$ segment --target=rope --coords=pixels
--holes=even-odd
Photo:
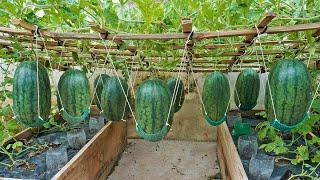
[[[52,70],[53,70],[53,67],[51,61],[51,56],[49,56],[48,50],[42,34],[41,31],[38,31],[38,32],[42,39],[44,48],[46,52],[46,54],[49,59],[49,65]],[[60,103],[62,108],[59,110],[62,111],[64,110],[64,108],[61,97],[58,87],[55,83],[54,78],[53,80],[53,75],[51,75],[52,82],[55,87],[56,85],[56,88],[59,100],[60,100]],[[62,47],[64,48],[65,41],[64,40]],[[61,59],[62,57],[62,52],[61,50],[60,57]]]
[[[37,51],[33,51],[35,52],[35,55],[37,63],[36,62],[37,68],[36,67],[37,74],[36,72],[37,76],[37,98],[38,96],[37,100],[37,104],[38,108],[37,107],[38,118],[42,121],[44,121],[42,117],[41,118],[40,107],[40,93],[39,78],[39,61],[37,53]],[[34,33],[35,40],[36,50],[38,47],[38,36],[39,28],[40,27],[36,26],[36,29]]]
[[[311,102],[307,112],[309,113],[311,109],[313,103],[317,96],[319,88],[320,88],[320,80],[318,84],[315,92]]]
[[[112,59],[110,57],[110,51],[108,49],[106,44],[104,43],[105,48],[107,52],[107,53],[104,64],[105,65],[108,59],[110,60],[113,70],[116,75],[118,81],[121,87],[123,93],[125,97],[126,101],[127,102],[132,115],[135,122],[136,124],[136,119],[131,106],[127,96],[127,94],[126,94],[120,79],[117,72],[114,64]],[[103,41],[106,40],[102,38],[101,34],[99,34],[101,40]],[[116,36],[114,36],[113,39],[114,40]],[[119,26],[118,27],[119,29]]]
[[[259,39],[259,44],[262,58],[264,67],[267,69],[266,63],[264,57],[262,46],[261,44],[260,31],[256,25],[255,26],[257,33],[257,39]],[[277,119],[277,117],[274,104],[273,98],[270,85],[269,79],[267,76],[267,83],[269,91],[269,94],[271,98],[270,98],[271,100],[273,111],[275,119]]]
[[[170,102],[169,110],[166,121],[166,126],[171,126],[168,122],[170,118],[172,107],[176,99],[176,98],[178,91],[178,85],[180,81],[181,77],[182,68],[185,63],[185,59],[187,55],[188,51],[187,48],[189,47],[187,47],[189,42],[190,42],[191,37],[194,31],[192,30],[189,34],[185,43],[184,47],[184,51],[182,57],[180,61],[180,64],[178,72],[177,80],[176,80],[174,89],[173,96],[171,99],[171,104]]]
[[[58,86],[56,86],[58,97],[60,101],[61,109],[58,111],[62,112],[62,116],[66,119],[67,119],[71,122],[75,122],[77,123],[81,120],[82,120],[87,117],[90,113],[90,106],[86,109],[85,110],[81,116],[74,117],[72,116],[65,110],[60,93]],[[38,31],[38,32],[42,39],[43,40],[44,48],[46,52],[46,54],[49,58],[49,65],[52,70],[53,68],[51,61],[51,57],[48,52],[47,47],[42,34],[41,31]],[[54,85],[55,86],[53,77],[51,75],[52,81]],[[65,42],[67,41],[64,41],[62,46],[64,49]],[[61,59],[62,57],[62,52],[61,50],[60,57]]]

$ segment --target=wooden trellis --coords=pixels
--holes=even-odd
[[[268,24],[277,16],[273,13],[266,13],[259,21],[253,29],[230,30],[211,32],[193,32],[192,29],[192,19],[182,19],[182,33],[151,34],[116,34],[110,33],[105,29],[94,24],[90,26],[95,33],[57,32],[53,32],[46,29],[40,29],[36,26],[19,19],[14,19],[10,22],[14,25],[24,29],[17,29],[0,26],[0,30],[3,34],[0,38],[0,46],[7,49],[14,51],[12,44],[11,36],[15,36],[23,48],[34,48],[35,39],[33,37],[36,31],[40,32],[46,38],[46,42],[38,41],[38,48],[43,50],[45,44],[50,53],[55,52],[63,57],[68,58],[72,58],[72,52],[80,52],[76,42],[78,40],[89,40],[90,44],[85,48],[89,49],[87,53],[80,53],[79,57],[87,58],[88,62],[93,56],[97,59],[104,59],[106,54],[112,55],[115,60],[120,59],[126,59],[127,64],[136,65],[143,65],[144,62],[155,62],[159,61],[159,55],[155,54],[148,55],[141,64],[133,61],[139,50],[143,51],[144,47],[131,46],[127,46],[126,49],[120,51],[119,48],[126,40],[157,40],[161,41],[174,40],[185,40],[192,32],[191,39],[187,47],[186,65],[183,70],[189,72],[191,67],[195,72],[219,70],[221,71],[240,70],[237,64],[240,62],[248,65],[241,65],[244,67],[251,67],[255,68],[260,67],[259,62],[261,62],[258,57],[252,58],[249,56],[274,55],[276,59],[284,57],[284,52],[280,50],[265,50],[254,53],[247,53],[247,48],[252,45],[258,34],[271,34],[297,32],[301,31],[314,30],[313,36],[318,42],[320,39],[320,23],[299,24],[295,25],[268,27]],[[263,46],[268,45],[272,46],[283,45],[291,45],[289,49],[296,53],[307,54],[310,52],[304,49],[308,45],[306,39],[300,40],[270,41],[258,41]],[[245,36],[245,41],[229,44],[210,44],[198,46],[194,43],[207,39],[230,37],[235,36]],[[210,53],[210,50],[220,49],[221,48],[226,49],[231,47],[239,50],[219,53]],[[114,41],[114,45],[110,46],[107,51],[104,45],[97,43],[102,40]],[[184,45],[171,45],[172,50],[185,49]],[[193,53],[197,49],[205,49],[209,53]],[[45,54],[39,55],[40,59],[48,60]],[[174,60],[175,57],[168,55],[166,60]],[[232,57],[228,59],[223,58],[219,60],[219,57]],[[303,49],[296,49],[303,44]],[[145,69],[134,66],[141,71]],[[318,59],[312,57],[312,60],[319,61]],[[320,54],[320,48],[315,51]],[[158,70],[166,70],[164,69],[158,68]]]

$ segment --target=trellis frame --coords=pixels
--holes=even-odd
[[[106,29],[94,24],[90,25],[91,29],[97,33],[54,32],[45,29],[41,29],[36,26],[19,19],[13,19],[10,23],[24,29],[17,29],[0,26],[0,32],[10,35],[8,36],[0,36],[0,46],[12,49],[11,42],[9,39],[10,36],[16,36],[18,40],[24,48],[30,48],[34,41],[33,37],[36,31],[40,32],[46,38],[51,40],[45,42],[48,50],[58,52],[64,57],[70,57],[70,54],[64,52],[79,52],[78,48],[75,42],[77,40],[89,40],[94,41],[109,40],[113,41],[116,45],[110,46],[108,52],[102,44],[89,44],[90,52],[83,55],[89,58],[93,55],[98,57],[104,54],[108,54],[116,56],[126,57],[132,60],[139,50],[139,47],[133,46],[129,46],[123,51],[119,52],[119,46],[126,40],[158,40],[162,41],[173,40],[182,40],[187,38],[192,29],[192,19],[182,19],[182,33],[150,34],[115,34],[109,33]],[[234,47],[238,48],[238,52],[224,52],[215,56],[227,56],[233,58],[229,60],[223,60],[218,62],[220,65],[223,61],[228,66],[220,71],[237,71],[242,69],[233,68],[240,61],[240,57],[251,56],[245,53],[247,47],[251,46],[258,33],[265,33],[269,34],[286,33],[310,30],[315,30],[313,36],[318,42],[320,39],[320,23],[299,24],[295,25],[268,27],[268,24],[277,16],[270,11],[263,16],[253,29],[230,30],[211,32],[192,32],[192,40],[188,46],[188,55],[186,59],[188,65],[184,71],[190,72],[190,65],[198,64],[204,64],[203,67],[198,65],[199,69],[195,70],[200,73],[202,68],[205,72],[210,70],[206,67],[213,65],[218,61],[196,62],[200,59],[207,57],[213,57],[216,55],[203,53],[193,53],[193,49],[214,49]],[[245,36],[245,40],[241,43],[204,45],[199,47],[194,46],[194,41],[201,41],[205,39],[209,39],[227,37],[232,37],[235,36]],[[305,39],[295,41],[291,40],[281,41],[271,41],[259,42],[259,45],[269,45],[273,46],[287,44],[292,44],[292,50],[298,52],[297,47],[302,44],[306,46],[307,41]],[[277,50],[265,50],[251,55],[274,55],[279,58],[283,57],[284,52]],[[254,67],[259,60],[241,60],[241,63],[250,63]],[[173,45],[172,50],[184,49],[183,45]],[[43,49],[44,42],[38,41],[39,49]],[[310,53],[303,48],[299,53],[305,54]],[[160,58],[156,55],[151,55],[146,58]],[[320,49],[316,49],[316,53],[320,53]],[[212,71],[217,69],[211,69]]]

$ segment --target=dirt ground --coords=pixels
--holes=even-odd
[[[200,142],[184,141],[166,140],[155,143],[149,142],[139,139],[128,139],[128,145],[120,160],[112,173],[108,178],[111,180],[122,180],[126,179],[133,180],[170,180],[172,179],[177,180],[220,179],[220,172],[217,160],[216,146],[216,142]]]

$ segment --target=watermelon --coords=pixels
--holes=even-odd
[[[89,82],[86,76],[82,71],[74,69],[70,69],[65,72],[60,78],[58,84],[58,94],[57,96],[59,109],[62,109],[62,116],[67,122],[72,123],[78,123],[84,120],[88,117],[90,110],[90,91]]]
[[[108,79],[109,79],[110,76],[106,74],[102,74],[98,75],[94,81],[94,85],[93,90],[95,89],[94,101],[93,101],[96,106],[97,104],[97,106],[101,111],[101,95],[103,87],[103,84],[106,84]]]
[[[234,96],[235,103],[240,110],[247,111],[252,109],[256,106],[260,88],[260,80],[259,75],[255,70],[251,69],[244,69],[239,75],[236,82]]]
[[[185,95],[183,82],[179,79],[172,77],[173,78],[169,78],[166,82],[169,89],[172,97],[175,97],[173,110],[175,111],[173,112],[178,112],[181,108],[183,104]],[[176,86],[176,95],[173,94],[175,89]]]
[[[106,84],[104,84],[103,89],[101,95],[101,107],[105,116],[110,120],[113,121],[119,121],[127,117],[129,111],[129,107],[127,103],[125,95],[123,91],[124,90],[127,95],[128,100],[130,101],[131,96],[126,82],[123,78],[115,76],[111,76],[108,80]]]
[[[227,78],[223,73],[219,72],[213,72],[206,77],[203,87],[202,96],[202,98],[206,112],[205,116],[208,123],[215,126],[220,124],[225,121],[226,117],[226,112],[228,109],[230,98],[230,87],[229,82]]]
[[[51,93],[50,82],[48,74],[45,67],[43,65],[39,64],[35,61],[24,61],[18,65],[14,75],[13,82],[13,108],[15,117],[17,121],[29,127],[39,127],[43,125],[48,119],[50,113],[51,103]],[[40,114],[37,113],[39,109]],[[37,105],[39,100],[39,106]],[[39,91],[39,96],[37,95]]]
[[[312,97],[311,92],[311,79],[306,65],[302,61],[295,59],[291,60],[282,60],[277,62],[273,67],[268,77],[270,86],[266,85],[265,103],[265,107],[268,120],[273,121],[273,125],[280,130],[289,130],[293,128],[301,122],[308,116],[307,113],[310,103]],[[275,110],[276,118],[274,115],[274,109]]]
[[[135,109],[136,119],[136,129],[138,134],[143,138],[149,141],[158,141],[164,138],[164,137],[168,132],[170,128],[166,123],[168,118],[168,124],[171,125],[173,118],[173,111],[169,111],[171,100],[171,95],[169,90],[165,82],[159,79],[155,78],[151,78],[144,81],[139,87],[136,93]]]

